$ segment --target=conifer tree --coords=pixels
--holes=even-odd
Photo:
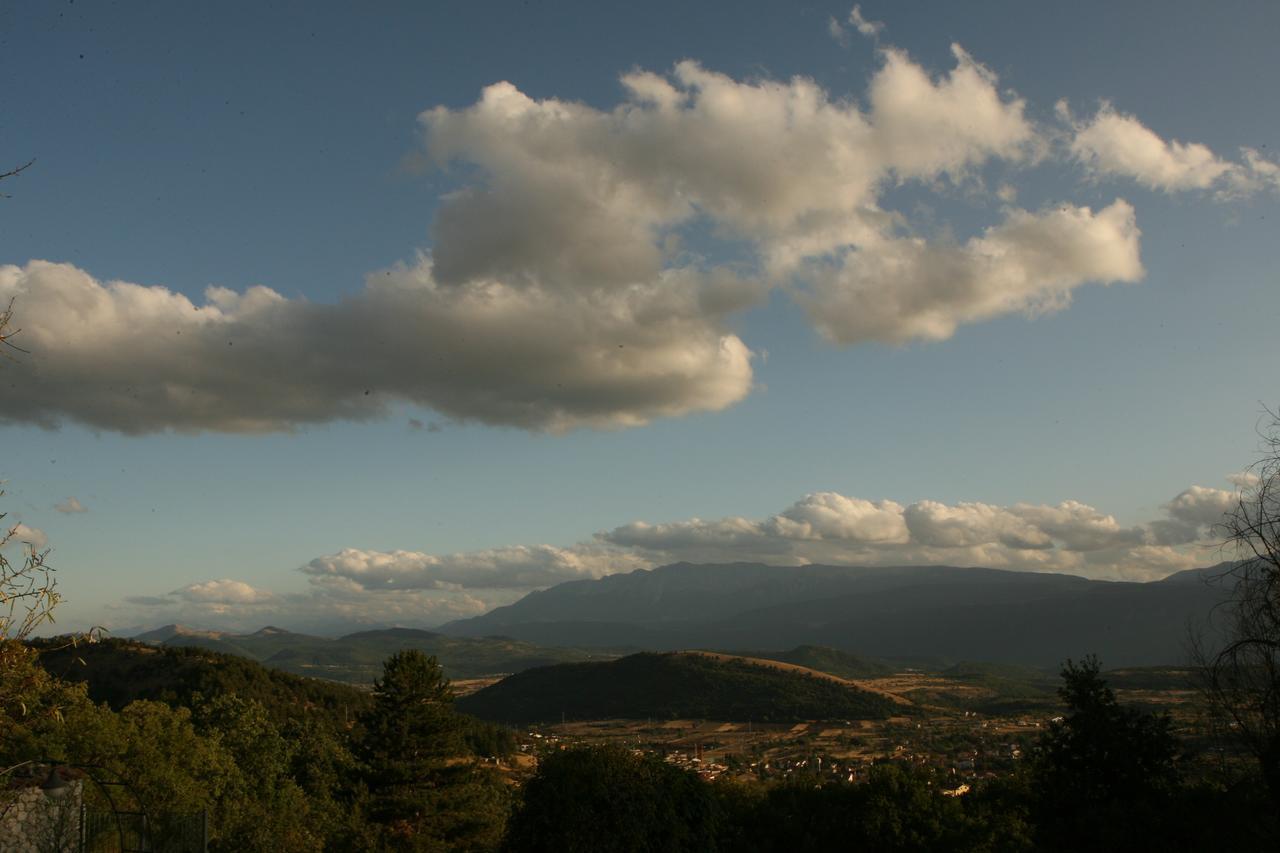
[[[453,711],[453,691],[435,657],[416,650],[404,650],[385,661],[383,677],[375,682],[375,704],[362,720],[361,751],[370,798],[369,817],[383,828],[382,845],[393,850],[479,850],[492,846],[500,838],[507,810],[506,793],[464,755],[465,720]]]

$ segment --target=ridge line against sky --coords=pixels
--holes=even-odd
[[[157,595],[128,595],[124,603],[143,609],[153,623],[178,622],[200,626],[231,624],[246,630],[254,625],[435,624],[482,613],[556,584],[645,569],[678,562],[711,563],[749,562],[802,566],[808,564],[869,566],[954,565],[1065,573],[1110,580],[1149,581],[1230,558],[1215,529],[1251,482],[1251,474],[1231,476],[1234,490],[1191,486],[1162,506],[1162,518],[1127,528],[1091,506],[1068,500],[1055,506],[1024,504],[1002,507],[972,501],[951,505],[926,500],[904,506],[891,500],[870,501],[829,492],[809,494],[777,514],[761,520],[733,517],[709,521],[697,518],[658,524],[635,522],[595,534],[591,540],[564,547],[543,544],[511,546],[444,555],[402,550],[383,552],[350,548],[311,560],[297,570],[310,580],[310,592],[280,594],[234,578],[208,579]]]
[[[1057,427],[1027,426],[1019,447],[1001,446],[992,423],[1038,405],[1063,417],[1104,419],[1104,409],[1200,383],[1234,351],[1192,334],[1183,346],[1216,350],[1192,372],[1171,352],[1163,389],[1150,386],[1167,340],[1133,318],[1175,319],[1186,330],[1215,287],[1242,335],[1277,311],[1265,270],[1275,243],[1238,250],[1280,198],[1280,166],[1262,141],[1187,122],[1148,122],[1141,105],[1112,91],[1046,91],[997,48],[976,49],[949,23],[895,19],[895,6],[823,6],[795,13],[793,42],[814,55],[813,71],[746,70],[712,45],[650,62],[638,46],[595,62],[588,77],[616,80],[615,95],[557,94],[530,64],[464,87],[428,55],[403,60],[433,70],[428,98],[370,137],[414,146],[394,180],[430,197],[418,219],[426,237],[365,268],[363,284],[259,281],[254,261],[276,268],[269,249],[238,256],[227,285],[120,272],[169,251],[162,241],[115,248],[112,264],[95,263],[91,230],[40,198],[42,185],[28,176],[0,215],[38,211],[24,227],[35,253],[9,241],[0,264],[0,303],[14,299],[28,356],[3,370],[8,399],[0,420],[27,458],[4,467],[24,541],[65,554],[90,610],[118,622],[186,608],[223,618],[279,607],[309,619],[435,622],[488,608],[556,582],[677,560],[992,565],[1146,579],[1209,561],[1211,518],[1231,505],[1232,491],[1193,485],[1250,463],[1242,442],[1268,378],[1224,377],[1217,403],[1231,397],[1231,437],[1157,479],[1080,485],[1066,456],[1045,463],[1054,474],[1022,490],[1038,429],[1062,439]],[[714,444],[760,448],[775,434],[794,475],[742,497],[745,474],[714,471]],[[954,441],[971,462],[920,454],[896,482],[883,458],[908,459],[923,423],[930,394],[956,401]],[[352,496],[346,526],[299,460],[366,453],[387,440],[382,482],[335,459]],[[222,542],[250,572],[183,555],[181,532],[215,516],[231,494],[246,507]],[[101,20],[104,62],[119,75],[159,79],[121,22]],[[184,513],[184,523],[157,532],[163,554],[139,558],[126,525],[152,529],[142,512]],[[1232,262],[1217,269],[1179,268],[1170,241],[1192,236]],[[398,475],[425,440],[449,444],[429,487]],[[1173,460],[1214,418],[1200,412],[1143,451]],[[473,507],[461,533],[418,532],[404,506],[417,500],[424,518]],[[233,68],[182,57],[163,60],[191,70],[190,91],[214,93]],[[828,448],[807,441],[794,412],[852,425],[848,439],[827,428]],[[706,450],[711,487],[673,457],[679,444]],[[1075,452],[1117,456],[1122,440],[1090,429]],[[180,137],[159,106],[137,106],[122,85],[119,105],[157,118],[156,133]],[[259,496],[235,490],[218,467],[273,484]],[[129,161],[123,134],[103,147],[102,168]],[[48,136],[40,170],[64,168],[67,158]],[[126,548],[100,567],[94,536]],[[248,204],[242,212],[266,236],[288,225],[256,217]],[[208,227],[217,221],[193,198],[184,210]],[[301,103],[324,96],[320,84],[289,94]],[[65,35],[48,22],[39,36],[55,47]],[[914,495],[902,502],[854,497],[856,493]],[[1055,408],[1054,391],[1088,406]],[[270,70],[262,52],[247,54],[250,68]],[[360,153],[360,134],[332,136]],[[165,174],[184,175],[182,147]],[[974,389],[962,397],[957,382],[968,369]],[[881,402],[918,385],[918,399]],[[130,467],[152,471],[153,482],[132,480]],[[685,519],[615,526],[623,518]],[[1027,391],[994,395],[1000,380]],[[272,134],[289,121],[257,119]],[[210,452],[213,463],[173,460]],[[1129,362],[1148,371],[1122,380]],[[742,463],[768,467],[758,450]]]

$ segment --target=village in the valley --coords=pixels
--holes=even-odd
[[[873,764],[890,761],[932,769],[948,780],[944,793],[963,796],[973,782],[1011,774],[1028,755],[1044,729],[1061,718],[1058,708],[1046,703],[997,714],[954,707],[961,701],[993,698],[989,692],[924,673],[907,671],[888,678],[867,680],[866,686],[903,698],[903,714],[884,719],[834,720],[787,723],[698,720],[618,719],[562,722],[521,728],[518,753],[504,764],[516,778],[531,774],[540,757],[556,750],[607,743],[658,756],[709,781],[721,779],[747,782],[805,776],[863,781]],[[1117,689],[1118,699],[1140,707],[1169,713],[1183,738],[1206,738],[1210,730],[1195,686],[1165,684]],[[1207,749],[1200,760],[1227,760],[1220,752]],[[490,680],[458,683],[464,692]]]

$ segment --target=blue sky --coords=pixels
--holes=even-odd
[[[0,205],[0,295],[14,296],[22,360],[2,367],[3,508],[48,546],[65,596],[59,627],[152,625],[173,619],[240,628],[270,621],[318,631],[378,622],[429,625],[482,610],[551,583],[681,559],[980,564],[1146,579],[1214,559],[1209,522],[1231,498],[1229,477],[1253,461],[1260,406],[1275,402],[1279,114],[1271,107],[1280,9],[1269,3],[1188,4],[862,3],[705,4],[388,4],[356,12],[337,4],[76,4],[11,7],[0,13],[0,146],[6,168],[36,157]]]

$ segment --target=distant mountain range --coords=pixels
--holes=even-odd
[[[395,628],[357,632],[336,638],[316,637],[269,626],[247,635],[194,629],[175,624],[138,634],[133,639],[154,645],[199,647],[247,658],[283,671],[367,686],[381,674],[383,660],[403,649],[416,649],[437,657],[449,678],[462,679],[509,673],[551,664],[617,656],[571,649],[541,647],[528,642],[496,637],[454,637],[417,629]]]
[[[1206,582],[1224,567],[1182,572],[1158,582],[1142,583],[1097,581],[1071,575],[939,566],[879,568],[823,566],[779,567],[748,563],[702,565],[679,563],[655,569],[564,583],[482,615],[443,626],[439,631],[457,638],[499,635],[534,644],[579,648],[631,648],[660,651],[694,648],[737,650],[781,649],[810,644],[891,660],[925,660],[935,664],[971,660],[1053,668],[1066,659],[1096,652],[1108,667],[1172,664],[1185,660],[1189,624],[1206,619],[1227,594],[1222,585]]]

